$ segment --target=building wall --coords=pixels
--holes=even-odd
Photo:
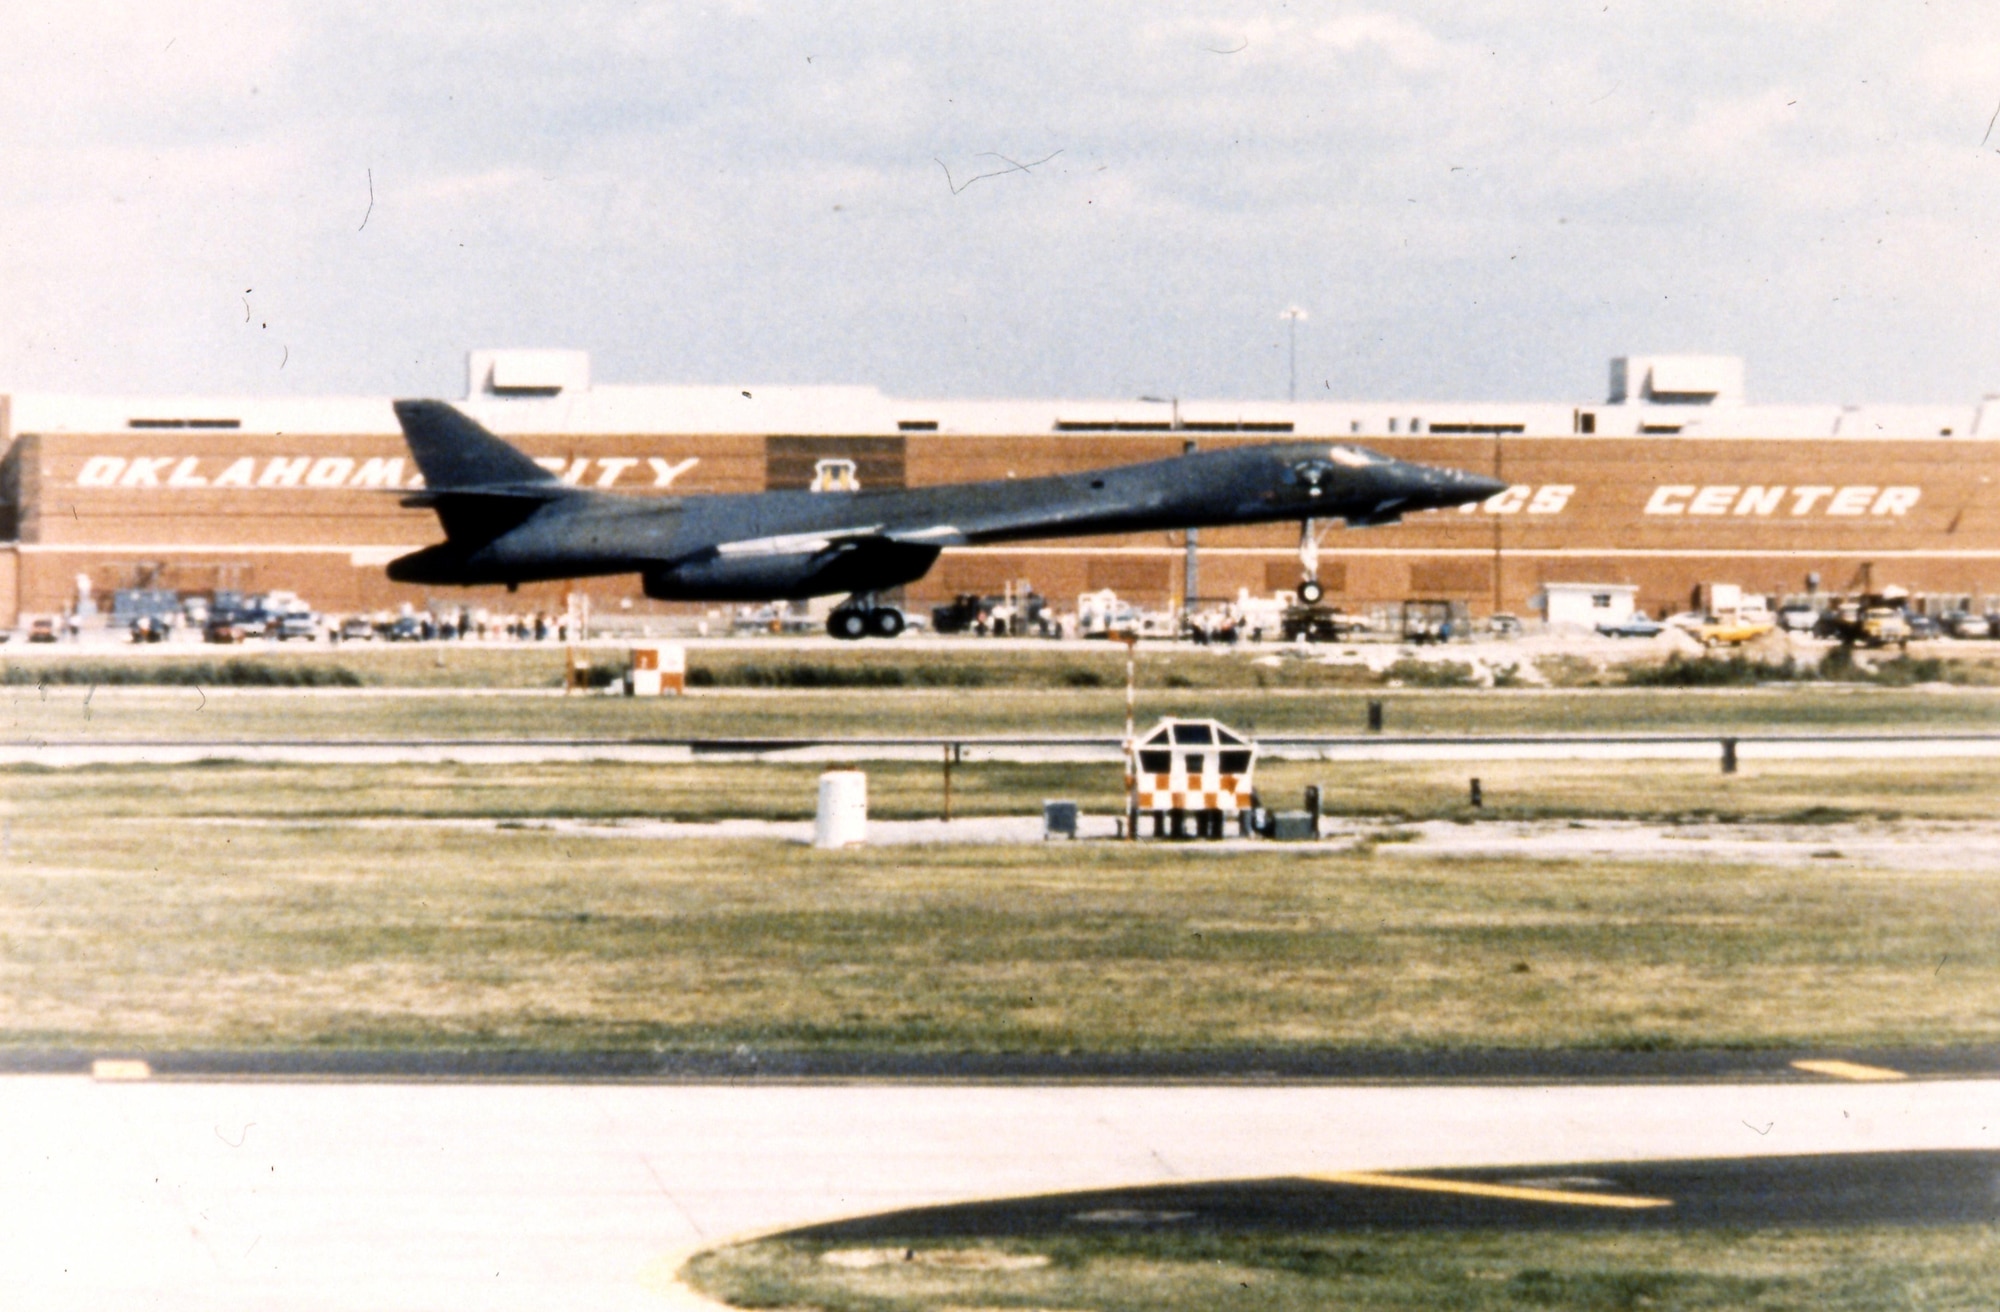
[[[1756,592],[1798,593],[1813,573],[1828,592],[1897,582],[1918,592],[2000,593],[2000,439],[1946,439],[1462,436],[1370,437],[1369,446],[1398,457],[1494,473],[1511,487],[1487,506],[1418,515],[1402,524],[1357,532],[1325,525],[1320,576],[1332,599],[1352,605],[1441,596],[1519,614],[1545,582],[1632,583],[1646,611],[1683,609],[1700,583],[1727,580]],[[463,591],[390,584],[382,565],[441,536],[429,511],[400,504],[416,473],[400,438],[387,432],[301,436],[235,431],[166,430],[23,434],[0,463],[0,515],[12,515],[18,543],[18,611],[59,613],[83,572],[99,595],[141,583],[187,590],[292,588],[327,612],[363,611],[435,602],[514,610],[558,607],[566,583]],[[863,486],[919,486],[950,481],[1020,478],[1178,455],[1187,432],[966,435],[534,434],[511,439],[574,483],[646,496],[806,486],[821,461],[850,459]],[[934,571],[906,594],[920,602],[1026,582],[1058,600],[1107,586],[1144,603],[1167,603],[1185,586],[1180,533],[947,550]],[[1200,583],[1205,598],[1268,592],[1297,580],[1297,529],[1284,525],[1204,531]],[[624,600],[653,611],[632,576],[579,583],[600,609]],[[1197,439],[1209,449],[1238,440],[1204,432]]]

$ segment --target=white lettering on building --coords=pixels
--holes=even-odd
[[[404,462],[403,457],[371,457],[366,460],[350,481],[350,486],[358,488],[393,488],[402,486]]]
[[[1884,488],[1870,509],[1871,515],[1903,515],[1915,506],[1921,495],[1921,488],[1913,486],[1893,486]]]
[[[639,462],[637,457],[607,457],[598,459],[597,463],[601,471],[595,485],[600,488],[610,488],[616,483],[623,472]]]
[[[1780,511],[1789,495],[1791,516],[1802,517],[1815,513],[1850,517],[1864,515],[1903,516],[1916,506],[1922,495],[1921,487],[1858,485],[1841,486],[1729,485],[1662,485],[1654,489],[1643,510],[1646,515],[1724,515],[1769,517]]]
[[[159,486],[160,471],[173,462],[171,457],[148,458],[142,457],[132,459],[117,482],[119,487]]]
[[[275,457],[269,460],[257,481],[258,487],[290,487],[299,485],[311,463],[311,457],[302,456],[294,458]]]
[[[1696,494],[1697,490],[1693,485],[1664,485],[1655,489],[1644,510],[1647,515],[1679,515],[1685,512],[1687,498]]]
[[[77,478],[77,485],[88,487],[113,486],[127,463],[123,458],[111,456],[95,456],[86,460]]]
[[[647,457],[647,463],[654,476],[653,488],[669,488],[677,478],[699,464],[699,458],[687,458],[674,463],[659,457]]]
[[[251,457],[241,457],[230,464],[228,468],[214,480],[213,487],[250,487],[254,473],[255,463]]]
[[[1514,485],[1483,502],[1462,504],[1459,508],[1461,513],[1469,514],[1477,512],[1507,515],[1525,512],[1529,514],[1556,514],[1564,510],[1577,489],[1574,485],[1554,484],[1550,485]]]
[[[1769,486],[1750,485],[1744,488],[1734,507],[1733,513],[1740,516],[1745,515],[1767,516],[1773,513],[1781,503],[1786,489],[1783,485]]]
[[[351,457],[329,456],[315,460],[305,476],[306,485],[312,487],[337,487],[345,485],[355,466],[355,462]]]
[[[408,460],[403,456],[358,458],[342,455],[257,458],[248,456],[233,458],[214,476],[203,473],[204,456],[125,456],[95,455],[86,457],[76,477],[77,487],[172,488],[176,489],[278,487],[288,488],[421,489],[422,475],[408,471]],[[623,481],[625,475],[643,462],[641,457],[540,457],[535,462],[571,485],[580,485],[595,465],[594,487],[609,488]],[[667,488],[701,462],[696,456],[677,460],[644,456],[655,489]]]
[[[1717,516],[1727,514],[1741,489],[1735,485],[1703,486],[1688,504],[1686,513],[1690,515]]]

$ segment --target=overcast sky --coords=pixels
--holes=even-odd
[[[903,395],[1285,397],[1287,306],[1297,304],[1300,397],[1595,399],[1612,354],[1685,351],[1744,355],[1752,400],[1969,402],[2000,383],[2000,127],[2000,5],[1486,0],[1422,4],[546,4],[14,3],[0,12],[0,390],[461,394],[467,347],[588,348],[600,382],[869,383]]]

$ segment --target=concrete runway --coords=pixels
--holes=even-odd
[[[756,1230],[996,1196],[1334,1172],[1893,1150],[2000,1148],[2000,1080],[1580,1086],[1071,1085],[862,1083],[665,1085],[456,1083],[98,1082],[71,1075],[0,1078],[0,1257],[9,1308],[647,1309],[671,1306],[668,1273],[690,1248]]]

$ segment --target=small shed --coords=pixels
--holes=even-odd
[[[1136,740],[1128,767],[1134,797],[1134,824],[1139,813],[1152,815],[1156,835],[1185,836],[1186,818],[1196,817],[1196,836],[1221,838],[1226,818],[1252,808],[1256,744],[1216,720],[1165,718]]]
[[[1637,585],[1617,583],[1551,583],[1542,584],[1541,598],[1544,617],[1549,625],[1573,625],[1586,629],[1621,624],[1634,614]]]

